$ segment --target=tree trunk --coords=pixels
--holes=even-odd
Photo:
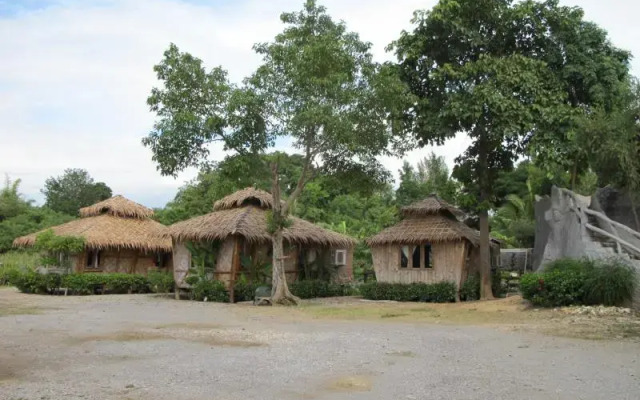
[[[286,279],[286,274],[284,265],[283,236],[282,227],[273,233],[273,261],[272,290],[271,299],[273,304],[292,305],[297,305],[300,299],[290,293]]]
[[[491,279],[490,243],[489,232],[488,210],[481,210],[479,213],[480,235],[480,247],[479,251],[480,261],[480,271],[481,281],[480,296],[481,300],[493,299]]]
[[[273,229],[272,236],[273,249],[272,272],[272,287],[271,298],[272,304],[291,305],[297,305],[300,299],[292,294],[288,288],[284,264],[283,237],[283,232],[287,209],[283,210],[280,195],[280,190],[278,172],[278,166],[275,162],[272,166],[272,195],[273,199],[272,220],[273,225],[269,228]]]
[[[491,284],[490,236],[489,238],[489,225],[488,212],[489,202],[488,159],[488,154],[484,138],[487,134],[481,133],[480,135],[478,153],[478,161],[479,167],[478,180],[480,195],[479,225],[480,225],[479,251],[480,263],[479,267],[481,284],[480,287],[480,300],[494,299]]]

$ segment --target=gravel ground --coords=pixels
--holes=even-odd
[[[239,312],[241,306],[169,300],[146,295],[118,296],[62,297],[23,295],[11,289],[1,289],[0,307],[9,305],[40,314],[0,316],[0,399],[217,399],[585,399],[638,399],[640,395],[640,343],[575,340],[471,326],[453,326],[388,322],[345,321],[304,319],[293,321],[267,315],[257,307]]]

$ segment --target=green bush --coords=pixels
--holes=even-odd
[[[491,274],[491,279],[492,293],[494,297],[499,298],[504,296],[506,292],[506,288],[502,283],[502,274],[498,271],[492,271]]]
[[[373,282],[363,284],[359,286],[360,293],[364,298],[372,300],[418,301],[425,302],[451,302],[455,301],[456,295],[456,285],[451,282],[441,282],[432,284],[420,283],[403,284],[397,283]]]
[[[302,299],[321,298],[328,297],[347,296],[352,295],[354,290],[351,285],[347,284],[330,283],[322,280],[303,280],[292,283],[288,286],[292,294]]]
[[[84,295],[89,294],[93,294],[98,288],[102,288],[106,292],[114,294],[135,293],[146,293],[149,289],[149,282],[146,277],[142,275],[119,273],[80,273],[76,274],[69,274],[62,277],[62,286],[69,289],[70,294]]]
[[[590,271],[584,284],[585,298],[585,303],[590,304],[602,304],[606,306],[618,306],[624,304],[632,299],[638,280],[636,273],[632,267],[618,260],[610,260],[596,263]]]
[[[480,279],[478,275],[474,274],[475,275],[470,275],[460,288],[460,299],[463,301],[474,301],[480,299]]]
[[[254,297],[255,291],[258,287],[262,286],[266,286],[266,284],[251,283],[243,281],[237,281],[234,286],[234,301],[237,302],[248,301],[252,301]]]
[[[228,293],[223,283],[219,281],[211,280],[201,280],[192,285],[192,294],[195,300],[201,301],[205,301],[218,302],[228,302],[229,298]]]
[[[174,278],[172,274],[168,272],[162,271],[150,271],[147,275],[150,290],[155,293],[168,293],[174,288],[175,284]]]
[[[13,274],[10,278],[10,283],[24,293],[43,294],[48,292],[50,283],[53,283],[49,275],[40,274],[31,269]]]
[[[545,307],[552,307],[587,304],[621,305],[631,300],[637,283],[637,278],[634,270],[622,262],[614,260],[602,261],[566,259],[562,259],[546,265],[543,273],[526,274],[520,278],[520,289],[524,298],[530,300],[533,304]]]

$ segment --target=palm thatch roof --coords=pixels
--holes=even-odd
[[[272,200],[271,194],[257,189],[247,188],[224,198],[216,203],[214,207],[217,211],[171,225],[168,229],[168,234],[177,241],[207,241],[222,240],[235,235],[240,236],[251,242],[270,242],[272,238],[267,226],[268,209],[271,208]],[[290,216],[291,225],[283,231],[284,240],[291,244],[312,245],[332,247],[353,247],[356,242],[353,238],[320,227],[302,219]]]
[[[156,251],[170,252],[172,248],[171,240],[166,237],[167,227],[143,215],[152,215],[153,211],[121,196],[114,197],[86,208],[81,209],[80,214],[84,217],[51,228],[56,235],[67,236],[77,236],[85,238],[86,248],[97,249],[113,248],[120,249],[135,249],[147,252]],[[25,247],[34,245],[38,234],[45,230],[17,238],[13,242],[14,247]],[[102,210],[98,215],[97,210]]]
[[[464,212],[448,203],[435,194],[433,194],[420,201],[414,203],[401,209],[402,214],[406,217],[411,216],[437,215],[438,214],[449,214],[457,218],[460,218],[464,216]]]
[[[402,209],[404,219],[395,225],[366,240],[368,245],[373,246],[387,244],[419,244],[427,242],[432,243],[467,240],[474,246],[479,245],[479,232],[457,219],[465,214],[461,211],[435,195],[431,195],[425,199],[412,204]]]
[[[479,241],[479,236],[477,232],[463,223],[448,216],[440,215],[426,215],[421,216],[406,218],[402,220],[397,224],[382,231],[378,234],[368,239],[367,244],[371,246],[387,244],[419,244],[427,242],[432,243],[451,241],[467,240],[474,245],[478,245]]]
[[[81,208],[79,211],[81,217],[91,217],[106,214],[118,217],[127,217],[144,219],[153,217],[154,213],[152,209],[146,207],[127,199],[120,195],[116,195],[108,199],[87,207]]]
[[[214,211],[225,210],[241,207],[244,205],[253,204],[266,209],[272,208],[273,204],[273,199],[271,194],[265,191],[251,187],[249,187],[235,192],[219,200],[214,203]]]

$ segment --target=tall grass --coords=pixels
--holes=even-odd
[[[614,259],[596,263],[588,274],[584,284],[585,292],[585,303],[590,304],[602,304],[606,306],[622,305],[632,299],[637,283],[638,285],[636,271],[630,266],[619,260]]]
[[[16,271],[34,268],[40,264],[41,257],[39,253],[31,251],[26,251],[15,250],[0,254],[0,285],[5,285],[9,284],[8,280],[15,270]]]

